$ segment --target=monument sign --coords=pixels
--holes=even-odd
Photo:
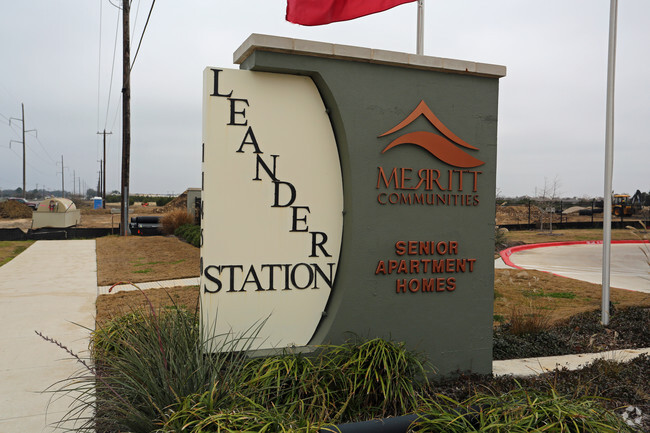
[[[408,348],[425,353],[441,374],[457,371],[491,372],[492,348],[493,274],[498,78],[505,76],[505,67],[252,34],[234,55],[241,71],[209,66],[204,72],[202,263],[202,326],[214,334],[241,333],[264,320],[257,346],[261,348],[307,347],[342,342],[353,334],[366,338],[382,337],[406,342]]]

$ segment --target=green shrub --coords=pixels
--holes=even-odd
[[[184,240],[194,246],[198,248],[200,247],[200,226],[192,224],[183,224],[174,231],[174,235]]]

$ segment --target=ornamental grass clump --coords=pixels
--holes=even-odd
[[[424,361],[404,348],[404,344],[378,339],[350,342],[339,346],[323,346],[315,353],[307,355],[287,353],[249,360],[239,377],[241,381],[233,393],[237,404],[231,407],[216,402],[215,391],[189,396],[180,404],[170,409],[162,431],[167,432],[187,431],[196,433],[242,431],[312,431],[324,424],[330,425],[410,412],[417,406],[422,384],[426,383],[427,372]]]
[[[93,338],[95,350],[93,354],[100,372],[122,398],[115,400],[108,394],[104,400],[101,383],[98,387],[98,421],[107,428],[127,428],[134,432],[147,432],[155,429],[155,421],[160,418],[165,407],[176,402],[176,397],[192,391],[197,383],[208,381],[214,374],[209,367],[203,368],[201,351],[197,350],[198,330],[193,315],[181,309],[172,309],[152,313],[137,311],[95,332]],[[115,421],[118,425],[110,426]]]
[[[633,432],[620,417],[605,409],[594,398],[569,398],[559,395],[552,388],[549,392],[543,393],[519,388],[507,393],[495,395],[479,393],[462,402],[440,395],[426,406],[418,419],[410,426],[409,431],[428,433],[464,433],[468,432],[499,433],[503,432],[514,433],[544,432],[551,433],[610,433]]]
[[[163,433],[176,433],[180,432],[205,433],[276,432],[281,433],[296,432],[300,433],[317,432],[319,426],[303,418],[293,411],[294,405],[261,405],[241,394],[235,393],[233,399],[237,401],[237,405],[227,405],[219,404],[215,395],[221,393],[214,388],[200,395],[187,396],[174,410],[170,412],[163,426],[158,432]]]
[[[291,348],[272,356],[261,357],[253,344],[263,323],[253,327],[243,335],[218,335],[212,340],[204,341],[197,313],[176,306],[155,310],[150,304],[147,310],[137,310],[103,325],[92,333],[91,360],[83,360],[59,343],[44,336],[76,358],[85,367],[81,373],[58,385],[59,391],[75,395],[77,406],[72,408],[63,421],[75,420],[84,425],[74,430],[101,433],[127,432],[140,433],[293,432],[310,433],[324,426],[416,413],[422,414],[413,428],[433,432],[479,431],[487,433],[536,431],[561,432],[599,432],[629,431],[612,412],[607,412],[597,401],[576,395],[568,399],[555,392],[526,391],[520,388],[498,395],[478,394],[460,403],[437,393],[438,384],[429,384],[426,378],[433,372],[422,358],[406,349],[404,344],[377,338],[367,341],[353,340],[341,345],[322,346],[307,354],[294,353]]]
[[[213,399],[221,405],[230,407],[236,405],[233,400],[242,381],[240,377],[247,360],[245,352],[252,348],[258,329],[253,327],[248,334],[237,336],[217,336],[219,342],[209,341],[203,342],[197,314],[176,306],[156,311],[151,307],[150,311],[138,310],[110,322],[92,333],[92,354],[96,367],[96,377],[90,385],[88,381],[78,384],[77,391],[83,386],[89,388],[96,384],[95,403],[89,398],[86,404],[97,408],[94,422],[84,426],[88,432],[95,428],[99,432],[128,431],[134,433],[149,433],[160,427],[168,415],[169,408],[177,405],[187,396],[213,389]],[[216,347],[216,353],[206,354],[206,343]],[[235,352],[236,347],[245,349]]]
[[[194,221],[194,217],[184,209],[176,209],[164,214],[161,220],[162,229],[163,233],[170,235],[174,233],[176,229],[183,225],[188,224],[192,224]]]
[[[346,402],[348,419],[355,419],[352,414],[359,413],[370,414],[374,416],[384,416],[390,413],[408,413],[416,407],[419,396],[420,385],[426,383],[427,377],[431,372],[431,368],[422,357],[405,349],[404,342],[395,342],[377,338],[367,341],[350,341],[343,345],[327,347],[326,355],[329,360],[329,370],[341,372],[336,377],[338,389],[346,390],[349,397]]]
[[[330,371],[323,353],[315,356],[306,356],[301,354],[285,353],[280,355],[253,359],[245,366],[243,377],[243,391],[252,402],[261,406],[270,408],[285,407],[290,408],[293,414],[311,422],[328,419],[340,419],[340,409],[348,399],[347,390],[339,390],[336,386],[340,381],[335,378],[339,370]]]

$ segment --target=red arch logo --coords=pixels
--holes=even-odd
[[[474,157],[462,149],[461,147],[473,150],[478,150],[478,148],[474,147],[458,137],[443,124],[435,115],[422,99],[418,105],[404,120],[394,127],[379,136],[380,138],[398,131],[409,125],[422,114],[442,135],[437,134],[425,131],[418,131],[405,134],[395,139],[382,150],[383,153],[397,146],[404,144],[412,144],[421,147],[438,159],[450,165],[461,168],[470,168],[477,167],[484,164],[484,162]]]

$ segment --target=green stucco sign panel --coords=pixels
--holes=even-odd
[[[340,160],[343,191],[343,234],[335,279],[320,321],[308,344],[340,343],[354,334],[367,338],[382,337],[405,342],[408,348],[425,353],[441,375],[456,371],[491,372],[494,259],[494,229],[497,132],[498,79],[505,75],[505,67],[271,37],[252,35],[234,55],[241,69],[309,77],[314,82],[328,113]],[[298,145],[308,147],[314,137],[298,137]],[[276,128],[291,128],[292,124],[279,124]],[[292,100],[291,92],[282,97]]]

